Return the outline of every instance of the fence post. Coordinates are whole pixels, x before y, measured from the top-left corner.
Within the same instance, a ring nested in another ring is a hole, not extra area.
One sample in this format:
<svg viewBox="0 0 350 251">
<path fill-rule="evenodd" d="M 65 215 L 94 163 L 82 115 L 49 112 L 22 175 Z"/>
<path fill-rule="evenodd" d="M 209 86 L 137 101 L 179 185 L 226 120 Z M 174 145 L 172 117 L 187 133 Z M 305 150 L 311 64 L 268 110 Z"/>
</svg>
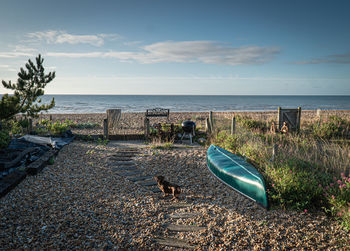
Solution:
<svg viewBox="0 0 350 251">
<path fill-rule="evenodd" d="M 148 118 L 146 118 L 144 119 L 145 129 L 145 138 L 148 139 L 150 134 L 150 123 Z"/>
<path fill-rule="evenodd" d="M 211 132 L 214 131 L 213 122 L 213 113 L 211 110 L 209 113 L 209 118 L 210 130 Z"/>
<path fill-rule="evenodd" d="M 108 119 L 104 119 L 103 122 L 104 134 L 104 138 L 107 139 L 108 139 Z"/>
<path fill-rule="evenodd" d="M 299 133 L 300 132 L 301 124 L 300 126 L 301 120 L 301 107 L 298 107 L 297 110 L 298 110 L 297 121 L 297 132 Z"/>
<path fill-rule="evenodd" d="M 235 134 L 235 130 L 236 126 L 235 127 L 236 121 L 235 116 L 232 117 L 231 131 L 231 135 L 234 135 Z"/>
<path fill-rule="evenodd" d="M 210 124 L 209 119 L 210 118 L 206 118 L 206 132 L 210 134 L 211 132 Z"/>
<path fill-rule="evenodd" d="M 279 132 L 282 126 L 281 115 L 281 107 L 278 107 L 278 111 L 277 124 L 278 122 L 277 127 L 277 129 Z"/>
<path fill-rule="evenodd" d="M 277 155 L 278 151 L 278 146 L 279 145 L 275 144 L 273 146 L 272 156 L 271 161 L 274 161 Z"/>
</svg>

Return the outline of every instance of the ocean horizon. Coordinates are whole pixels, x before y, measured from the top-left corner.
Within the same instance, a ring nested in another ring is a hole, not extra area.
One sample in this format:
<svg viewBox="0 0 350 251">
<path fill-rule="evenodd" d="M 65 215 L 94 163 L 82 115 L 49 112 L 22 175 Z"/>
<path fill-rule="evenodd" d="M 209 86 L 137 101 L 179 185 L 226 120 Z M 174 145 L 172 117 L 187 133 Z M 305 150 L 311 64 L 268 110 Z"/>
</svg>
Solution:
<svg viewBox="0 0 350 251">
<path fill-rule="evenodd" d="M 350 110 L 350 95 L 341 96 L 329 95 L 302 95 L 298 96 L 294 95 L 84 95 L 79 95 L 73 94 L 69 95 L 57 94 L 49 94 L 41 97 L 43 103 L 48 103 L 54 96 L 56 104 L 54 108 L 47 112 L 51 114 L 88 113 L 105 113 L 107 109 L 120 109 L 124 112 L 144 112 L 148 109 L 159 107 L 169 109 L 174 112 L 195 112 L 218 111 L 271 111 L 275 110 L 279 107 L 286 108 L 295 108 L 300 107 L 304 110 Z"/>
</svg>

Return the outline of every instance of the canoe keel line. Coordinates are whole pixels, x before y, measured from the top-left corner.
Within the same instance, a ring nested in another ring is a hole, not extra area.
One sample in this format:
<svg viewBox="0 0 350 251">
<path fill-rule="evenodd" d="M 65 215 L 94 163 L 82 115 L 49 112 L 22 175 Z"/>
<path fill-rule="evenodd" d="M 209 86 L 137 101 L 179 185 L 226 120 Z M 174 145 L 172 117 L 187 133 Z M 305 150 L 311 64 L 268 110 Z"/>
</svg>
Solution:
<svg viewBox="0 0 350 251">
<path fill-rule="evenodd" d="M 269 206 L 267 195 L 265 183 L 262 175 L 250 164 L 241 158 L 226 150 L 215 145 L 211 145 L 208 149 L 207 154 L 207 164 L 208 168 L 212 174 L 222 182 L 228 186 L 259 205 L 268 210 Z"/>
</svg>

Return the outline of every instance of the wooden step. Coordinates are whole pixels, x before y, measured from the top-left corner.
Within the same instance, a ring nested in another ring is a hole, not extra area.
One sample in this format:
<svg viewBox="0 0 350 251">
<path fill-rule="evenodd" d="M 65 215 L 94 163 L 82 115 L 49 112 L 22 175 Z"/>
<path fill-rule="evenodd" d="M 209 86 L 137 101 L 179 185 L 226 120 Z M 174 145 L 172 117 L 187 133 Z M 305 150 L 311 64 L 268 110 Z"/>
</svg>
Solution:
<svg viewBox="0 0 350 251">
<path fill-rule="evenodd" d="M 135 182 L 149 179 L 153 178 L 153 176 L 146 175 L 144 176 L 135 176 L 127 177 L 128 180 Z"/>
<path fill-rule="evenodd" d="M 176 214 L 171 214 L 167 216 L 174 219 L 184 219 L 191 218 L 195 217 L 199 215 L 198 213 L 174 213 Z"/>
<path fill-rule="evenodd" d="M 133 171 L 140 170 L 135 166 L 120 166 L 118 167 L 113 167 L 112 170 L 115 171 L 119 172 L 122 171 Z"/>
<path fill-rule="evenodd" d="M 120 176 L 126 177 L 130 176 L 134 176 L 137 175 L 142 174 L 142 171 L 138 171 L 136 170 L 133 172 L 118 172 L 117 174 Z"/>
<path fill-rule="evenodd" d="M 165 224 L 165 228 L 171 231 L 182 232 L 193 232 L 206 230 L 206 227 L 202 227 L 193 225 L 181 225 L 169 224 Z"/>
</svg>

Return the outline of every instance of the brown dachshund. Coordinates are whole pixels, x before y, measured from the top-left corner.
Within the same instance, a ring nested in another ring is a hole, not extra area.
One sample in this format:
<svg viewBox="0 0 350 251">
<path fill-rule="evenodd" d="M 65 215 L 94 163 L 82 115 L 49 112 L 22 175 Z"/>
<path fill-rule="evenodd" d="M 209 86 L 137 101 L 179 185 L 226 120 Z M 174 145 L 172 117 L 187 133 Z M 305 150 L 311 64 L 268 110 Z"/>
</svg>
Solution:
<svg viewBox="0 0 350 251">
<path fill-rule="evenodd" d="M 172 194 L 173 196 L 172 200 L 178 199 L 179 194 L 180 196 L 181 191 L 180 186 L 176 185 L 177 184 L 172 184 L 166 181 L 165 180 L 164 176 L 156 176 L 154 177 L 158 184 L 158 186 L 163 193 L 164 193 L 164 197 L 168 195 Z"/>
</svg>

